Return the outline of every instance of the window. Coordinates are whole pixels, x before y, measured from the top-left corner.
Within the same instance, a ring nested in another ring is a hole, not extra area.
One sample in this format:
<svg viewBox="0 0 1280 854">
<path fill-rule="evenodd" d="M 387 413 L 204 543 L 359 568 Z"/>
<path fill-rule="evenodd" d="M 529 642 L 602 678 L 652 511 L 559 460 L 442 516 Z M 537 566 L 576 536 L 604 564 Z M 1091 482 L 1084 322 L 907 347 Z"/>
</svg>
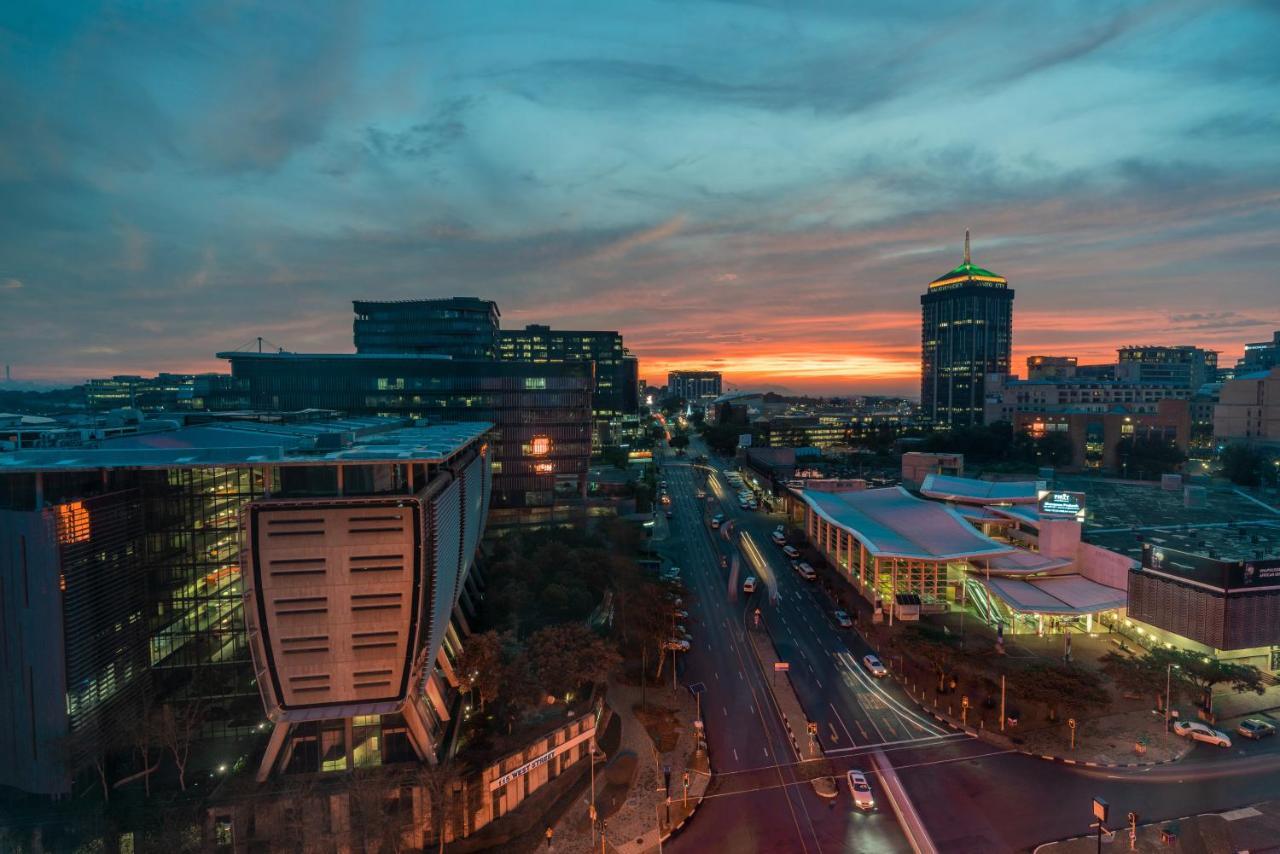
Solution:
<svg viewBox="0 0 1280 854">
<path fill-rule="evenodd" d="M 526 377 L 524 380 L 524 389 L 547 389 L 547 381 L 545 377 Z"/>
<path fill-rule="evenodd" d="M 226 815 L 220 815 L 215 818 L 214 831 L 214 844 L 219 848 L 230 848 L 234 846 L 234 836 L 232 820 L 230 816 Z"/>
</svg>

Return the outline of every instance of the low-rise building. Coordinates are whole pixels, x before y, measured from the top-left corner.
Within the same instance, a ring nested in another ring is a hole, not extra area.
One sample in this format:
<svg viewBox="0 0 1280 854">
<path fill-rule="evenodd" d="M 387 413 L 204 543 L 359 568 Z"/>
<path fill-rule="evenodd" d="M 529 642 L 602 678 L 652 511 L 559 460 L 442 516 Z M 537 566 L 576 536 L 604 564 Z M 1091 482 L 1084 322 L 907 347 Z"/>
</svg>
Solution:
<svg viewBox="0 0 1280 854">
<path fill-rule="evenodd" d="M 1124 467 L 1117 452 L 1123 440 L 1143 438 L 1165 441 L 1185 454 L 1190 440 L 1191 419 L 1187 400 L 1170 398 L 1157 401 L 1154 414 L 1141 407 L 1118 404 L 1101 411 L 1071 407 L 1048 413 L 1021 412 L 1014 414 L 1013 423 L 1015 431 L 1037 438 L 1056 432 L 1065 435 L 1069 440 L 1072 456 L 1070 466 L 1076 469 L 1116 470 Z"/>
<path fill-rule="evenodd" d="M 1214 412 L 1214 437 L 1219 442 L 1239 441 L 1254 445 L 1275 446 L 1280 445 L 1280 366 L 1268 370 L 1245 374 L 1223 383 Z"/>
</svg>

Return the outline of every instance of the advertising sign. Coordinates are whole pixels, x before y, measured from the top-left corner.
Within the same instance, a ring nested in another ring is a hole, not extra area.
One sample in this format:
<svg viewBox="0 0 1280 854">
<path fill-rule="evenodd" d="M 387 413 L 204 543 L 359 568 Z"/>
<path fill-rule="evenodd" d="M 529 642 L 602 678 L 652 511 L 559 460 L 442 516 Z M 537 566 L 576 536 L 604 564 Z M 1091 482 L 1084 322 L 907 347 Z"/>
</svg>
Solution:
<svg viewBox="0 0 1280 854">
<path fill-rule="evenodd" d="M 1143 568 L 1212 586 L 1221 590 L 1244 589 L 1255 587 L 1280 586 L 1280 559 L 1228 561 L 1144 542 L 1141 563 Z"/>
<path fill-rule="evenodd" d="M 1085 494 L 1080 492 L 1056 491 L 1044 491 L 1039 493 L 1038 509 L 1040 514 L 1044 516 L 1051 516 L 1074 517 L 1083 520 L 1085 504 Z"/>
</svg>

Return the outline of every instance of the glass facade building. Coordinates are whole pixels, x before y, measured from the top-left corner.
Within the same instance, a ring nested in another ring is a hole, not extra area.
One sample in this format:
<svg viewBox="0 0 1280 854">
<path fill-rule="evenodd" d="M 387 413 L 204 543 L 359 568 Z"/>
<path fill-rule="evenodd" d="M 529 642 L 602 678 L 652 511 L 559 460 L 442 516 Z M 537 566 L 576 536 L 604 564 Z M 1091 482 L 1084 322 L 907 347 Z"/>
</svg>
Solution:
<svg viewBox="0 0 1280 854">
<path fill-rule="evenodd" d="M 471 297 L 394 301 L 355 301 L 354 340 L 357 353 L 368 354 L 420 353 L 437 354 L 469 359 L 491 359 L 497 357 L 499 312 L 495 302 Z"/>
<path fill-rule="evenodd" d="M 593 443 L 596 447 L 615 443 L 624 438 L 624 424 L 636 420 L 639 410 L 638 387 L 638 360 L 626 351 L 621 334 L 615 331 L 589 331 L 555 330 L 543 325 L 528 325 L 522 330 L 502 330 L 499 334 L 499 358 L 505 361 L 553 364 L 578 361 L 589 361 L 595 363 L 595 387 L 592 407 L 594 423 Z"/>
<path fill-rule="evenodd" d="M 595 383 L 594 362 L 533 363 L 451 359 L 444 356 L 416 355 L 312 354 L 231 352 L 218 355 L 229 360 L 238 386 L 237 400 L 253 408 L 275 410 L 332 409 L 355 415 L 371 415 L 425 419 L 433 423 L 484 420 L 496 425 L 492 467 L 494 508 L 547 508 L 585 495 L 592 435 L 592 399 Z"/>
<path fill-rule="evenodd" d="M 921 402 L 924 419 L 940 430 L 984 423 L 985 385 L 987 373 L 1009 374 L 1011 360 L 1013 292 L 1006 279 L 973 264 L 970 259 L 968 234 L 962 264 L 934 280 L 921 298 L 922 320 Z"/>
<path fill-rule="evenodd" d="M 408 421 L 346 419 L 294 424 L 220 423 L 119 437 L 81 448 L 0 452 L 0 702 L 0 784 L 38 793 L 65 793 L 76 771 L 119 739 L 148 703 L 199 702 L 205 711 L 200 738 L 230 741 L 259 735 L 265 716 L 246 630 L 241 548 L 241 513 L 263 497 L 302 499 L 348 495 L 406 495 L 430 477 L 429 467 L 412 465 L 416 458 L 430 455 L 417 436 L 437 431 L 443 446 L 462 425 L 439 428 L 406 428 Z M 395 464 L 377 464 L 378 455 L 404 452 Z M 488 424 L 471 431 L 486 435 Z"/>
</svg>

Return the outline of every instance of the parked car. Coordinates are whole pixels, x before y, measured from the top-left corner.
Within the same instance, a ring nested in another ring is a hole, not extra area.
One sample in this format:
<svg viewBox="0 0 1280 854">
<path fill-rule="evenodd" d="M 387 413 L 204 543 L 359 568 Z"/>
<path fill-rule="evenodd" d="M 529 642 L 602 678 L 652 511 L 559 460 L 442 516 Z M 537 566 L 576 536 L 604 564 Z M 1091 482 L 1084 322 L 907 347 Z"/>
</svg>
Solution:
<svg viewBox="0 0 1280 854">
<path fill-rule="evenodd" d="M 789 545 L 784 545 L 782 548 L 783 553 L 788 557 L 794 560 L 800 558 L 800 551 L 793 546 Z"/>
<path fill-rule="evenodd" d="M 796 564 L 796 569 L 802 578 L 808 581 L 814 581 L 816 578 L 816 572 L 810 564 L 804 561 L 802 561 Z"/>
<path fill-rule="evenodd" d="M 833 612 L 833 618 L 840 628 L 850 628 L 853 626 L 853 622 L 848 613 L 842 610 L 837 610 Z"/>
<path fill-rule="evenodd" d="M 668 579 L 680 579 L 681 571 L 680 567 L 674 565 L 663 570 L 662 571 L 662 577 Z"/>
<path fill-rule="evenodd" d="M 698 489 L 695 494 L 698 499 L 705 499 L 707 495 L 706 491 L 702 489 Z"/>
<path fill-rule="evenodd" d="M 1193 740 L 1215 745 L 1222 748 L 1231 748 L 1231 741 L 1227 735 L 1202 723 L 1193 721 L 1178 721 L 1173 726 L 1174 733 L 1180 736 L 1189 738 Z"/>
<path fill-rule="evenodd" d="M 774 531 L 771 535 L 772 541 L 777 545 L 782 546 L 786 545 L 786 539 L 784 534 L 778 531 Z"/>
<path fill-rule="evenodd" d="M 1236 728 L 1236 732 L 1242 736 L 1249 739 L 1258 740 L 1275 734 L 1276 730 L 1275 726 L 1265 721 L 1251 717 L 1240 722 Z"/>
<path fill-rule="evenodd" d="M 744 581 L 743 588 L 743 592 L 746 594 L 752 594 L 756 591 L 757 581 L 756 576 L 750 576 Z"/>
<path fill-rule="evenodd" d="M 714 517 L 710 521 L 710 527 L 713 529 L 718 529 L 721 524 L 721 519 Z"/>
<path fill-rule="evenodd" d="M 660 502 L 664 505 L 670 505 L 671 499 L 669 495 L 663 494 L 660 499 Z"/>
<path fill-rule="evenodd" d="M 876 655 L 869 654 L 864 657 L 862 661 L 865 668 L 871 675 L 878 678 L 882 678 L 888 675 L 888 670 Z"/>
<path fill-rule="evenodd" d="M 678 619 L 687 619 L 689 615 L 687 611 L 680 609 L 673 609 L 673 616 Z"/>
<path fill-rule="evenodd" d="M 675 627 L 675 635 L 684 640 L 690 642 L 692 641 L 692 635 L 683 625 L 677 624 Z"/>
<path fill-rule="evenodd" d="M 869 810 L 875 808 L 875 803 L 868 780 L 862 771 L 854 769 L 847 772 L 847 780 L 855 806 L 860 809 Z"/>
<path fill-rule="evenodd" d="M 665 643 L 664 646 L 667 650 L 679 652 L 687 652 L 691 649 L 689 641 L 682 639 L 677 639 L 673 638 Z"/>
<path fill-rule="evenodd" d="M 669 519 L 673 518 L 673 514 L 674 515 L 672 510 L 669 509 L 665 511 L 665 517 Z"/>
</svg>

